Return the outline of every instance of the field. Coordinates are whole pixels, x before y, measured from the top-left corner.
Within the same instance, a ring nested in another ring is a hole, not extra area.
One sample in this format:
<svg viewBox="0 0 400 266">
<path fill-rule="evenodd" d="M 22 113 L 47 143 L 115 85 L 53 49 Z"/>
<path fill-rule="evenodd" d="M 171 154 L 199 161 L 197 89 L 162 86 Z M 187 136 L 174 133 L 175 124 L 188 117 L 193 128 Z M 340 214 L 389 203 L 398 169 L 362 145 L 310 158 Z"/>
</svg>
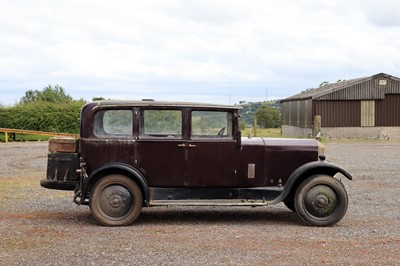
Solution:
<svg viewBox="0 0 400 266">
<path fill-rule="evenodd" d="M 297 215 L 289 210 L 282 204 L 258 208 L 236 207 L 175 207 L 145 208 L 133 226 L 114 228 L 98 226 L 90 216 L 89 207 L 72 204 L 72 193 L 45 189 L 39 186 L 39 182 L 46 174 L 47 142 L 26 142 L 0 143 L 0 265 L 211 265 L 245 265 L 266 264 L 277 265 L 400 265 L 400 197 L 400 162 L 400 143 L 389 141 L 347 141 L 326 143 L 327 159 L 343 166 L 353 174 L 354 181 L 343 180 L 349 195 L 349 209 L 343 220 L 333 227 L 317 228 L 303 225 Z"/>
<path fill-rule="evenodd" d="M 279 128 L 257 128 L 257 137 L 265 137 L 278 138 L 282 137 L 281 134 L 281 129 Z M 254 130 L 251 128 L 244 128 L 246 129 L 242 130 L 242 136 L 245 137 L 249 136 L 249 134 L 252 136 L 254 136 Z"/>
</svg>

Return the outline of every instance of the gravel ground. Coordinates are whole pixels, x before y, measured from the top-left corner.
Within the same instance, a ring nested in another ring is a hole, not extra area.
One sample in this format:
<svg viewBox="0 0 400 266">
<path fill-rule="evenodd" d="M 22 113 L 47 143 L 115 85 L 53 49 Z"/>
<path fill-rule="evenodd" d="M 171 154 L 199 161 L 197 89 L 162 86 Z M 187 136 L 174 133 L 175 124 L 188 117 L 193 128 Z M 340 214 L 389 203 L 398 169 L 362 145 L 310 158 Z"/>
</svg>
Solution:
<svg viewBox="0 0 400 266">
<path fill-rule="evenodd" d="M 114 228 L 98 226 L 90 216 L 89 207 L 72 204 L 72 193 L 41 188 L 38 181 L 45 176 L 47 155 L 47 143 L 0 143 L 0 265 L 211 265 L 252 265 L 256 264 L 303 265 L 400 265 L 400 211 L 399 207 L 400 181 L 400 142 L 359 142 L 341 141 L 325 145 L 328 160 L 344 166 L 355 176 L 353 181 L 343 179 L 349 195 L 349 209 L 343 220 L 333 227 L 321 228 L 304 226 L 294 212 L 290 212 L 283 204 L 257 208 L 237 207 L 175 207 L 145 208 L 133 226 Z"/>
</svg>

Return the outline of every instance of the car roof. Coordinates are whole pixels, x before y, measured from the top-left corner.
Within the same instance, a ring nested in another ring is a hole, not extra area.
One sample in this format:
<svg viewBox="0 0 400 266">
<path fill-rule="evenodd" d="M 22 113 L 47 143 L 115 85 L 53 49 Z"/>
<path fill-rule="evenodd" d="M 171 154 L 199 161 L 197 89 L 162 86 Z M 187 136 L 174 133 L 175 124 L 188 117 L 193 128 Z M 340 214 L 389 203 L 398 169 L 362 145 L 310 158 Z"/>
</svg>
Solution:
<svg viewBox="0 0 400 266">
<path fill-rule="evenodd" d="M 199 108 L 232 109 L 237 110 L 243 108 L 239 105 L 230 105 L 214 104 L 208 103 L 186 102 L 160 101 L 148 100 L 137 101 L 131 100 L 103 100 L 101 101 L 94 102 L 87 104 L 93 106 L 93 108 L 97 107 L 120 106 L 129 106 L 136 107 L 134 106 L 143 107 L 190 107 Z"/>
</svg>

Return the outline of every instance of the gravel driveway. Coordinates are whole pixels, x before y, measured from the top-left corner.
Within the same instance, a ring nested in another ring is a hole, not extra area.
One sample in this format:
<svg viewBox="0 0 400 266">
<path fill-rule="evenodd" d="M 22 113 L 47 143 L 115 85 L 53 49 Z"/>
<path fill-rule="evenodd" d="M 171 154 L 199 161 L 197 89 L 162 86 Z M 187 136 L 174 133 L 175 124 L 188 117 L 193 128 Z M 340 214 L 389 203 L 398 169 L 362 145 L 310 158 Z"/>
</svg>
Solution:
<svg viewBox="0 0 400 266">
<path fill-rule="evenodd" d="M 0 265 L 211 265 L 253 265 L 257 264 L 286 265 L 400 265 L 400 143 L 387 141 L 361 142 L 340 141 L 335 143 L 326 144 L 327 159 L 348 169 L 354 176 L 354 181 L 343 180 L 349 195 L 349 209 L 343 220 L 334 227 L 320 228 L 304 226 L 296 215 L 281 204 L 259 208 L 237 207 L 169 207 L 145 208 L 133 226 L 114 228 L 98 226 L 90 216 L 89 207 L 72 204 L 72 193 L 41 188 L 38 181 L 45 176 L 47 156 L 47 142 L 23 143 L 0 143 Z"/>
</svg>

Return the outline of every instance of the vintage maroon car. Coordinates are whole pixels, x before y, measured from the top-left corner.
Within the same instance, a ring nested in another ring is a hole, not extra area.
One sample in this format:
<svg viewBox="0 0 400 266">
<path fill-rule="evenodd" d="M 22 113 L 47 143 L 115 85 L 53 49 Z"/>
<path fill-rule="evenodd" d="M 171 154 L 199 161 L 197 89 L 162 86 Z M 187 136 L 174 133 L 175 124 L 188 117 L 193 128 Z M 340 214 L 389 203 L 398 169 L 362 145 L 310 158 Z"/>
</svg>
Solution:
<svg viewBox="0 0 400 266">
<path fill-rule="evenodd" d="M 345 188 L 335 175 L 339 173 L 351 180 L 351 175 L 341 167 L 325 161 L 324 146 L 316 140 L 306 139 L 282 139 L 241 137 L 239 126 L 239 106 L 232 106 L 190 103 L 145 101 L 101 101 L 87 104 L 82 108 L 80 138 L 52 138 L 49 142 L 47 177 L 41 181 L 41 186 L 52 189 L 73 190 L 75 204 L 89 204 L 93 217 L 101 224 L 111 226 L 129 225 L 140 215 L 142 207 L 169 205 L 188 205 L 261 206 L 283 202 L 307 224 L 317 226 L 333 225 L 342 219 L 347 210 L 348 198 Z"/>
</svg>

